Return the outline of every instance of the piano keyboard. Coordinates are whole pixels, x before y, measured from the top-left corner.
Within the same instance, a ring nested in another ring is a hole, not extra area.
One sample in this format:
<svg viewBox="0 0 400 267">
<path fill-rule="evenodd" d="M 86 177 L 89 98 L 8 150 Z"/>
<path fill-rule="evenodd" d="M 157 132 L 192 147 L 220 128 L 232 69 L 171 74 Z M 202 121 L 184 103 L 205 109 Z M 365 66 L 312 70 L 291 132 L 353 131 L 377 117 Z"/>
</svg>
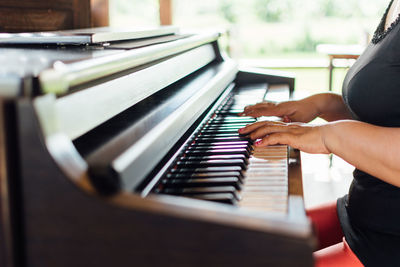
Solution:
<svg viewBox="0 0 400 267">
<path fill-rule="evenodd" d="M 256 122 L 256 119 L 249 117 L 240 117 L 236 115 L 243 110 L 245 106 L 257 103 L 264 99 L 266 90 L 266 84 L 235 88 L 215 110 L 215 111 L 192 136 L 177 157 L 176 161 L 163 177 L 153 192 L 158 193 L 182 196 L 231 204 L 243 208 L 280 214 L 285 214 L 287 210 L 288 196 L 288 166 L 287 161 L 288 157 L 287 146 L 272 146 L 265 148 L 255 148 L 252 141 L 248 137 L 239 135 L 237 130 L 248 124 Z"/>
</svg>

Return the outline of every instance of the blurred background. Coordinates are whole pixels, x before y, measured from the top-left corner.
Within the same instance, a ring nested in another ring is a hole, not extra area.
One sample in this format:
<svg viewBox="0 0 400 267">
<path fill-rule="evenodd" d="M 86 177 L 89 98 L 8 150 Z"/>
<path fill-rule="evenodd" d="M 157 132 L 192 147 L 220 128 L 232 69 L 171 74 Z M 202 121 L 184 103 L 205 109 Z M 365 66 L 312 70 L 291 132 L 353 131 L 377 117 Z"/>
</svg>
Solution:
<svg viewBox="0 0 400 267">
<path fill-rule="evenodd" d="M 329 58 L 327 53 L 333 51 L 318 51 L 317 45 L 326 44 L 345 45 L 344 53 L 354 53 L 350 47 L 346 52 L 346 45 L 357 45 L 365 46 L 376 28 L 389 1 L 385 0 L 305 0 L 301 1 L 293 0 L 204 0 L 200 1 L 172 0 L 172 23 L 180 27 L 193 29 L 218 28 L 227 30 L 229 34 L 229 52 L 232 57 L 247 65 L 285 70 L 296 74 L 296 90 L 312 93 L 329 90 Z M 154 26 L 159 24 L 159 0 L 109 0 L 110 10 L 110 25 L 115 26 Z M 333 61 L 334 68 L 332 74 L 332 90 L 339 92 L 347 68 L 353 61 L 344 59 L 338 60 Z"/>
</svg>

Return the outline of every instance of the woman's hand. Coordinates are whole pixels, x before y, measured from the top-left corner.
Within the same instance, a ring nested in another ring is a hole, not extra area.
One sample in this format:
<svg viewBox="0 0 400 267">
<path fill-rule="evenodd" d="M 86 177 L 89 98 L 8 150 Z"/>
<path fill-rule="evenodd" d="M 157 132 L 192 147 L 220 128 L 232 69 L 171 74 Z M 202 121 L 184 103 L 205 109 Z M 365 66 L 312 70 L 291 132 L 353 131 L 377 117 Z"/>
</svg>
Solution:
<svg viewBox="0 0 400 267">
<path fill-rule="evenodd" d="M 347 119 L 351 119 L 351 115 L 344 102 L 342 96 L 332 93 L 323 93 L 321 94 L 317 94 L 298 101 L 290 101 L 278 103 L 268 102 L 262 102 L 251 106 L 247 106 L 242 113 L 238 115 L 245 116 L 257 117 L 264 116 L 274 116 L 281 117 L 283 122 L 309 122 L 318 117 L 320 117 L 328 121 L 333 121 Z"/>
<path fill-rule="evenodd" d="M 278 103 L 270 102 L 262 102 L 251 106 L 247 106 L 242 113 L 239 113 L 240 116 L 249 116 L 253 117 L 270 116 L 274 116 L 281 117 L 284 122 L 309 122 L 317 117 L 319 114 L 317 107 L 312 101 L 308 101 L 308 99 L 304 99 L 297 101 L 290 101 Z"/>
<path fill-rule="evenodd" d="M 254 144 L 259 147 L 265 147 L 269 145 L 286 144 L 305 152 L 312 153 L 329 154 L 330 152 L 325 144 L 324 137 L 324 125 L 312 125 L 301 123 L 287 123 L 281 122 L 261 121 L 249 125 L 239 130 L 240 134 L 248 135 L 253 140 L 261 139 Z"/>
</svg>

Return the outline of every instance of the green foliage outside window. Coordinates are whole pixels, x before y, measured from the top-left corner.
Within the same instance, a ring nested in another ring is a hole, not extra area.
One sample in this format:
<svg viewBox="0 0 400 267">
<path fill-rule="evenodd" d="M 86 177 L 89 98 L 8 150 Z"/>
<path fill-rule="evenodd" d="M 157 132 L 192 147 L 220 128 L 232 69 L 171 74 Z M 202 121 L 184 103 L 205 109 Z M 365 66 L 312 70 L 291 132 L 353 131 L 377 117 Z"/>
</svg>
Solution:
<svg viewBox="0 0 400 267">
<path fill-rule="evenodd" d="M 305 53 L 306 54 L 315 53 L 315 47 L 321 43 L 355 44 L 360 43 L 365 43 L 367 33 L 372 34 L 390 0 L 260 0 L 203 0 L 199 1 L 183 0 L 173 0 L 174 6 L 173 12 L 174 24 L 182 28 L 197 29 L 225 29 L 230 31 L 232 47 L 236 50 L 238 57 L 289 57 L 293 54 Z M 128 27 L 135 26 L 155 26 L 159 24 L 158 11 L 158 0 L 110 0 L 111 25 Z"/>
</svg>

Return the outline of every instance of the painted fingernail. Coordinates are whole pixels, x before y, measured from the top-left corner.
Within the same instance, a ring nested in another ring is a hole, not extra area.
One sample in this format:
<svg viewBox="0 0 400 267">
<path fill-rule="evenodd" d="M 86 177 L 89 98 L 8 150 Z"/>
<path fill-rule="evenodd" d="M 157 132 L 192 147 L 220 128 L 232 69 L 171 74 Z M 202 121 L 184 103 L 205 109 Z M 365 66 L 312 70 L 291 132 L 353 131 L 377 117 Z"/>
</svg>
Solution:
<svg viewBox="0 0 400 267">
<path fill-rule="evenodd" d="M 244 128 L 240 128 L 238 131 L 239 133 L 243 133 L 244 132 Z"/>
<path fill-rule="evenodd" d="M 283 121 L 287 123 L 291 122 L 290 118 L 289 117 L 285 115 L 283 118 Z"/>
<path fill-rule="evenodd" d="M 255 142 L 256 147 L 257 146 L 261 144 L 262 142 L 262 140 L 259 140 Z"/>
</svg>

